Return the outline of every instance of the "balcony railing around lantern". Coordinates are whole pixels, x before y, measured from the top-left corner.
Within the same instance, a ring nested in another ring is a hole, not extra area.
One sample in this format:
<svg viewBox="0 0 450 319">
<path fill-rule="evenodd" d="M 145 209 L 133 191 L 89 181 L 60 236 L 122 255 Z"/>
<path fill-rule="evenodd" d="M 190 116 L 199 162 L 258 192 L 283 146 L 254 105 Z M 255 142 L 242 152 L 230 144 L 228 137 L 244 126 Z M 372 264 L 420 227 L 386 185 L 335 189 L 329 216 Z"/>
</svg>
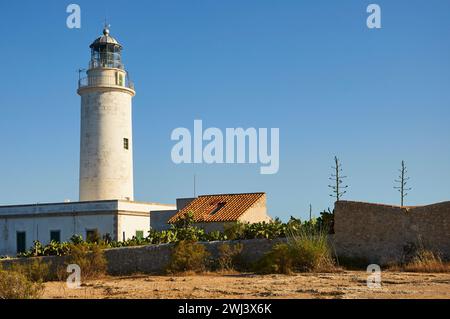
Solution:
<svg viewBox="0 0 450 319">
<path fill-rule="evenodd" d="M 95 68 L 113 68 L 124 69 L 124 66 L 120 60 L 116 60 L 110 59 L 108 60 L 104 59 L 98 60 L 94 59 L 89 62 L 89 67 L 90 69 Z"/>
<path fill-rule="evenodd" d="M 78 88 L 83 88 L 101 86 L 112 86 L 123 87 L 128 88 L 134 90 L 134 84 L 128 77 L 118 76 L 86 76 L 86 77 L 79 79 Z"/>
</svg>

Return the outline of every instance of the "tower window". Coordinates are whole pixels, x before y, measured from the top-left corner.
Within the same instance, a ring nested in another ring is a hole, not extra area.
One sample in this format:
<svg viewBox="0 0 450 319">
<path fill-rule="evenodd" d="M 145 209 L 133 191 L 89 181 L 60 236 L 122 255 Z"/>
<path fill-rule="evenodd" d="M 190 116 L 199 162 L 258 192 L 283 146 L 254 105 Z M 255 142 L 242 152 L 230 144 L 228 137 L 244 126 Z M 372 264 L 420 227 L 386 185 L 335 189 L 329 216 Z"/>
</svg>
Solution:
<svg viewBox="0 0 450 319">
<path fill-rule="evenodd" d="M 123 141 L 123 143 L 124 149 L 128 150 L 129 148 L 129 140 L 128 138 L 124 138 Z"/>
<path fill-rule="evenodd" d="M 124 78 L 122 73 L 116 72 L 116 85 L 123 86 L 124 86 Z"/>
</svg>

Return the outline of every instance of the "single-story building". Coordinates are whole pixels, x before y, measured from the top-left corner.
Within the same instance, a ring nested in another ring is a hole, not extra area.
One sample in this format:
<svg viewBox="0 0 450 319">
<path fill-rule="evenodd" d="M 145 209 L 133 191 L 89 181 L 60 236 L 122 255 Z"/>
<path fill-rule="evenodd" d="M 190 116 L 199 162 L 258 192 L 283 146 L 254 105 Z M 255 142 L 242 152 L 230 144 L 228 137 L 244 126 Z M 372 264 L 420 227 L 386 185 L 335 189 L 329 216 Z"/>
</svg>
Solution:
<svg viewBox="0 0 450 319">
<path fill-rule="evenodd" d="M 118 200 L 100 200 L 94 201 L 22 205 L 0 206 L 0 256 L 5 255 L 13 256 L 30 248 L 35 240 L 39 240 L 42 244 L 47 244 L 52 240 L 60 242 L 67 241 L 74 235 L 80 235 L 86 240 L 92 233 L 97 233 L 101 236 L 108 235 L 112 240 L 123 241 L 134 237 L 146 237 L 150 228 L 150 211 L 175 210 L 175 205 Z"/>
<path fill-rule="evenodd" d="M 209 195 L 203 195 L 196 198 L 182 199 L 177 199 L 177 213 L 169 212 L 166 216 L 173 215 L 167 219 L 167 224 L 173 224 L 187 213 L 192 213 L 194 218 L 195 225 L 204 229 L 208 232 L 215 231 L 223 231 L 227 225 L 238 222 L 249 223 L 268 222 L 273 219 L 267 214 L 266 199 L 266 194 L 262 192 L 258 193 L 227 194 Z M 160 216 L 164 215 L 164 211 Z"/>
</svg>

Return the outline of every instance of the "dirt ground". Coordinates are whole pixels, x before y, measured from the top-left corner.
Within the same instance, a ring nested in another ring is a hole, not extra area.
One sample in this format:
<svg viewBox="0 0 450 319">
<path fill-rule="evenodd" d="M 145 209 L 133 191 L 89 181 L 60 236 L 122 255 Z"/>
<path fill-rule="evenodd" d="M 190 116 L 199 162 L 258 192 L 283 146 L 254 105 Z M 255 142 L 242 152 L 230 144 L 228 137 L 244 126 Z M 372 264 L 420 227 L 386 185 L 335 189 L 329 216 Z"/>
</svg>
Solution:
<svg viewBox="0 0 450 319">
<path fill-rule="evenodd" d="M 223 274 L 212 274 L 185 276 L 158 276 L 140 275 L 121 277 L 109 277 L 84 283 L 80 289 L 68 289 L 65 283 L 57 282 L 46 283 L 43 298 L 143 298 L 147 299 L 166 298 L 309 298 L 436 298 L 450 299 L 450 274 L 435 274 L 392 272 L 382 272 L 382 288 L 368 288 L 366 282 L 368 273 L 361 271 L 345 271 L 340 273 L 281 275 Z"/>
</svg>

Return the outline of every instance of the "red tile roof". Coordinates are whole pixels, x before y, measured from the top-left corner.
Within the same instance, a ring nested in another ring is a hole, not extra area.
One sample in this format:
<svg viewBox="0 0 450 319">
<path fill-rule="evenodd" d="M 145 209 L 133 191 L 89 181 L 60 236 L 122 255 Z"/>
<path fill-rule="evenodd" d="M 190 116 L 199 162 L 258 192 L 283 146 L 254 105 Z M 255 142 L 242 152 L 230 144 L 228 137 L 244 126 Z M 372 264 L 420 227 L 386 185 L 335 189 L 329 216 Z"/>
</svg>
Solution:
<svg viewBox="0 0 450 319">
<path fill-rule="evenodd" d="M 173 223 L 190 211 L 194 214 L 194 222 L 223 222 L 236 221 L 250 208 L 262 198 L 265 196 L 265 193 L 245 193 L 243 194 L 230 194 L 208 195 L 199 196 L 187 205 L 176 214 L 169 219 L 168 223 Z"/>
</svg>

